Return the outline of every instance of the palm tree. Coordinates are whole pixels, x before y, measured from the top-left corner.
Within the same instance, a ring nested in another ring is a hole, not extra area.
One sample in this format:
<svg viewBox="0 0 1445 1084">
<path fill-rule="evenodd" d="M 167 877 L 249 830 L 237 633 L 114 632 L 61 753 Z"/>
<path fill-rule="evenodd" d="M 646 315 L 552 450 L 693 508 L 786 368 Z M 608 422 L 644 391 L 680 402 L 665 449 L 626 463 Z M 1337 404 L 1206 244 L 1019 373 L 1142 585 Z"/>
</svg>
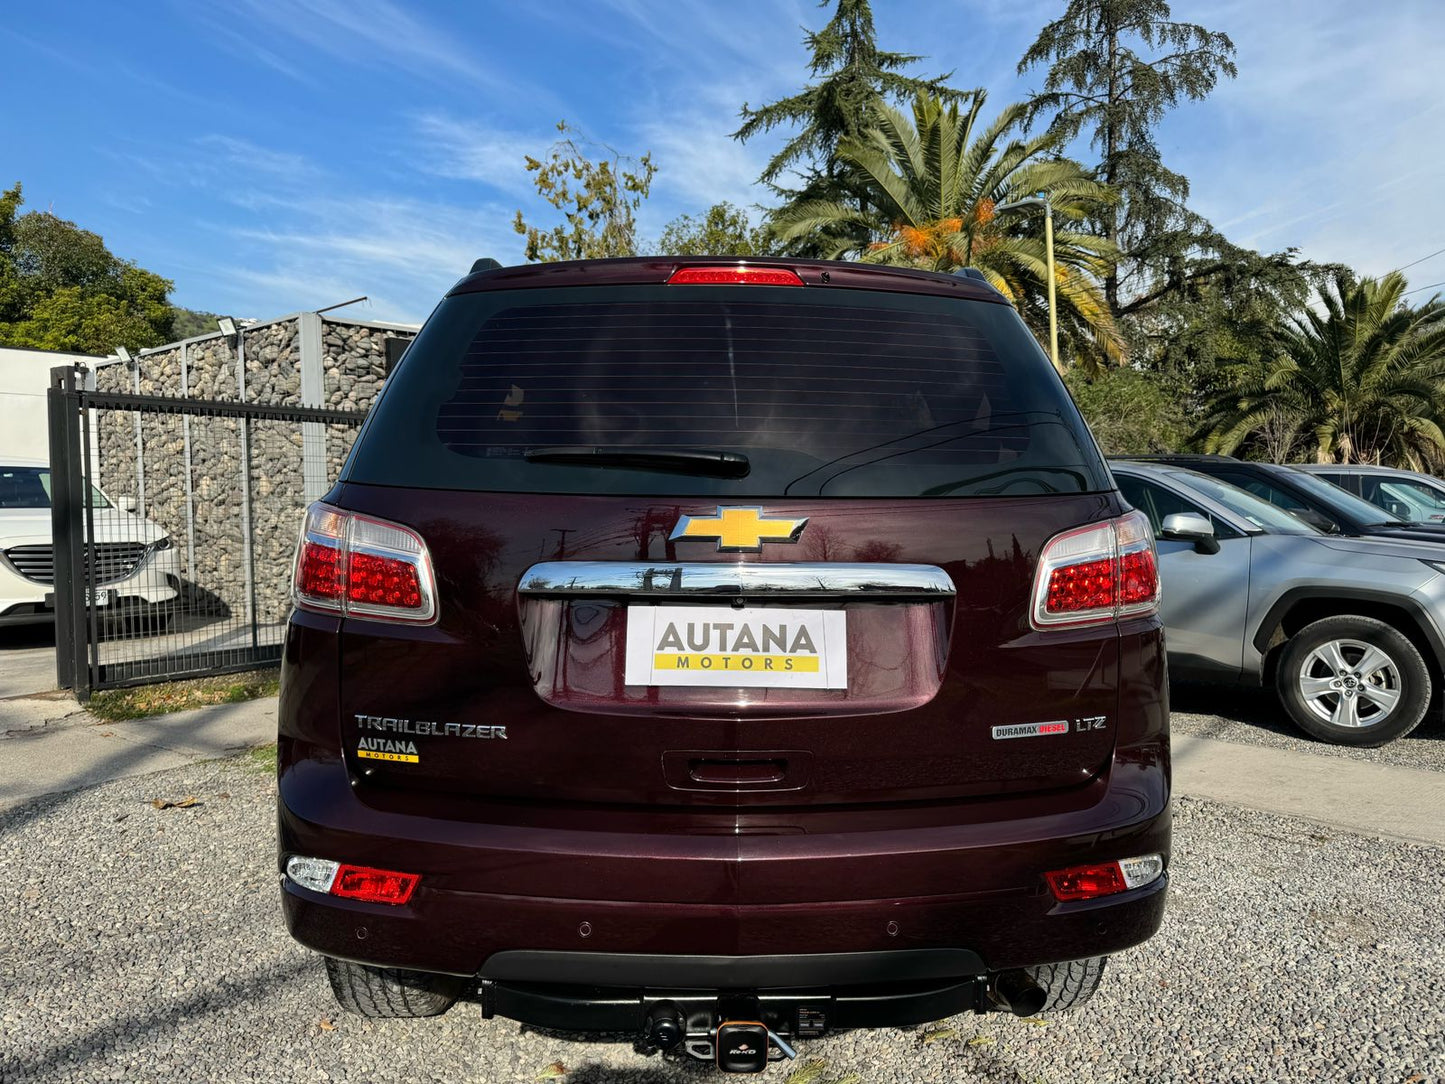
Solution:
<svg viewBox="0 0 1445 1084">
<path fill-rule="evenodd" d="M 1055 272 L 1062 344 L 1087 364 L 1122 359 L 1124 347 L 1098 283 L 1117 257 L 1116 247 L 1103 238 L 1068 228 L 1112 201 L 1111 192 L 1076 163 L 1058 156 L 1060 136 L 1046 134 L 1030 138 L 1017 134 L 1028 111 L 1023 103 L 1007 107 L 985 128 L 979 121 L 985 98 L 980 91 L 966 109 L 922 93 L 913 100 L 912 120 L 885 103 L 873 104 L 873 126 L 859 137 L 846 137 L 839 141 L 838 156 L 868 196 L 864 209 L 841 201 L 803 200 L 778 209 L 771 222 L 785 242 L 811 236 L 822 254 L 834 258 L 855 255 L 866 261 L 945 271 L 974 267 L 1019 308 L 1036 333 L 1047 324 L 1047 272 L 1041 217 L 1027 208 L 998 213 L 999 206 L 1036 194 L 1046 194 L 1062 227 L 1055 230 Z"/>
<path fill-rule="evenodd" d="M 1356 283 L 1342 271 L 1318 290 L 1317 307 L 1298 312 L 1280 332 L 1274 355 L 1241 364 L 1230 373 L 1233 387 L 1206 423 L 1205 449 L 1229 454 L 1250 446 L 1273 452 L 1275 459 L 1306 457 L 1322 463 L 1381 463 L 1419 469 L 1445 465 L 1445 305 L 1435 298 L 1416 310 L 1403 303 L 1407 282 L 1398 272 Z"/>
</svg>

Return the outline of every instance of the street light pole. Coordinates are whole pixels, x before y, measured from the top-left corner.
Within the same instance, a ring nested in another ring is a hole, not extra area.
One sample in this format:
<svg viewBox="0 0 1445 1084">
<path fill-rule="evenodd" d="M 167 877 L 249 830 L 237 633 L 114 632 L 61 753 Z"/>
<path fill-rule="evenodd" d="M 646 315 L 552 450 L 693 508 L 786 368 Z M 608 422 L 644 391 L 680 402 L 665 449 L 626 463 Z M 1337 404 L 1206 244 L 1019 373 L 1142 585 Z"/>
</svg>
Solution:
<svg viewBox="0 0 1445 1084">
<path fill-rule="evenodd" d="M 1051 205 L 1044 196 L 1045 214 L 1046 262 L 1048 281 L 1049 328 L 1050 336 L 1050 356 L 1056 371 L 1062 373 L 1058 347 L 1055 262 Z"/>
<path fill-rule="evenodd" d="M 1055 370 L 1061 374 L 1063 370 L 1059 359 L 1057 323 L 1056 284 L 1051 203 L 1047 195 L 1041 192 L 1038 196 L 1029 197 L 995 207 L 995 214 L 1028 206 L 1043 206 L 1045 214 L 1046 269 L 1047 278 L 1049 319 L 1050 357 Z"/>
</svg>

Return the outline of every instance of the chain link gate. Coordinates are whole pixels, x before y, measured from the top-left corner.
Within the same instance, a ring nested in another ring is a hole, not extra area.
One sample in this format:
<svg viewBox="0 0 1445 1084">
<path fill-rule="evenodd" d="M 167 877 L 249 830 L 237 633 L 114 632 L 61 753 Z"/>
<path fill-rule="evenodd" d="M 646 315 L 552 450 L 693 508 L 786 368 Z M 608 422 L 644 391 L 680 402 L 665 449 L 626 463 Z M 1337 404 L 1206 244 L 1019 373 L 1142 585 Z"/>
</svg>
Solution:
<svg viewBox="0 0 1445 1084">
<path fill-rule="evenodd" d="M 54 584 L 45 605 L 55 607 L 58 684 L 85 699 L 97 689 L 244 670 L 279 662 L 290 601 L 291 562 L 304 508 L 332 486 L 366 414 L 357 411 L 97 392 L 85 369 L 55 368 L 48 395 L 50 442 L 49 501 L 52 511 L 52 543 L 11 547 L 3 557 L 29 579 Z"/>
</svg>

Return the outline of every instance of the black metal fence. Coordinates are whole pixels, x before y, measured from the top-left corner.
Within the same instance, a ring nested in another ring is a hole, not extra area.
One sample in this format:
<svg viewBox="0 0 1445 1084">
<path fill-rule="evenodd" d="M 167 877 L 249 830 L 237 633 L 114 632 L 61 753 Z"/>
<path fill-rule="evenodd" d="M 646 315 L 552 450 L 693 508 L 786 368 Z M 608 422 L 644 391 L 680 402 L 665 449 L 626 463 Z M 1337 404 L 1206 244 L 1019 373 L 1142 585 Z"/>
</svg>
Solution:
<svg viewBox="0 0 1445 1084">
<path fill-rule="evenodd" d="M 25 577 L 54 587 L 37 606 L 55 608 L 58 682 L 84 699 L 100 688 L 250 669 L 278 662 L 289 606 L 291 562 L 304 508 L 331 488 L 364 416 L 364 412 L 87 391 L 85 370 L 55 368 L 49 393 L 50 471 L 36 476 L 37 499 L 52 508 L 53 542 L 11 547 L 2 556 Z"/>
</svg>

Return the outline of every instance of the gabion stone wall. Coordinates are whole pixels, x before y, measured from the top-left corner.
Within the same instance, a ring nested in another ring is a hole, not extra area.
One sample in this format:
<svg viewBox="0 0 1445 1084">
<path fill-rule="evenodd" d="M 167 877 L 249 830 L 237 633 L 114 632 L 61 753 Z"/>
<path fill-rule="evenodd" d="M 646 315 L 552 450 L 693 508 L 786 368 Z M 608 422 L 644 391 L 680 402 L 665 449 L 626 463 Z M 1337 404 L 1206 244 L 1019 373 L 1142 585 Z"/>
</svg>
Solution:
<svg viewBox="0 0 1445 1084">
<path fill-rule="evenodd" d="M 290 564 L 302 513 L 320 480 L 322 492 L 336 479 L 358 429 L 348 425 L 315 426 L 315 464 L 305 464 L 307 438 L 300 423 L 251 421 L 247 442 L 236 419 L 142 413 L 141 454 L 138 458 L 134 411 L 97 411 L 93 444 L 98 458 L 97 483 L 113 498 L 140 497 L 140 469 L 144 472 L 144 515 L 169 532 L 178 550 L 188 597 L 241 614 L 249 609 L 245 556 L 245 488 L 250 490 L 250 526 L 256 617 L 262 625 L 283 623 L 289 604 Z M 137 358 L 140 393 L 232 402 L 319 406 L 363 412 L 372 404 L 386 376 L 387 339 L 411 340 L 415 329 L 358 324 L 300 314 L 243 329 L 245 386 L 241 396 L 235 342 L 219 335 L 147 351 Z M 135 392 L 136 370 L 122 363 L 97 370 L 99 392 Z M 315 358 L 302 359 L 303 321 L 320 325 Z M 303 368 L 313 365 L 311 402 L 304 394 Z M 189 431 L 189 473 L 185 457 Z"/>
<path fill-rule="evenodd" d="M 273 323 L 245 335 L 246 402 L 284 405 L 300 405 L 302 401 L 300 348 L 298 336 L 298 319 L 294 318 Z"/>
<path fill-rule="evenodd" d="M 368 411 L 386 377 L 386 339 L 398 337 L 394 331 L 352 324 L 326 323 L 323 337 L 324 406 L 335 409 Z M 347 427 L 328 427 L 326 445 L 328 477 L 334 478 L 338 475 L 358 431 Z"/>
</svg>

